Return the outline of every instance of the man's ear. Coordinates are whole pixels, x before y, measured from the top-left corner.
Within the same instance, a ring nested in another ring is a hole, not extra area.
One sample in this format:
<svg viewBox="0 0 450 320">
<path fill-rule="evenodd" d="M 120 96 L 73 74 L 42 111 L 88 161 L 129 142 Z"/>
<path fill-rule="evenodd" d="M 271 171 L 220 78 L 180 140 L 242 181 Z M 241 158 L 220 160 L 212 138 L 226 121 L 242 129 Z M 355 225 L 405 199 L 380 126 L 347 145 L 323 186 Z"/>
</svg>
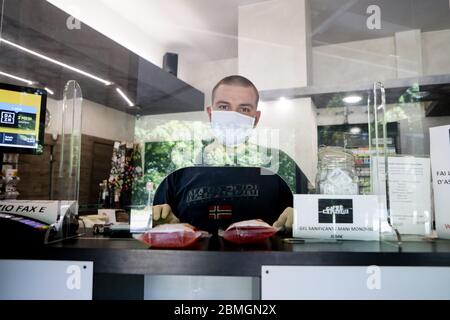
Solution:
<svg viewBox="0 0 450 320">
<path fill-rule="evenodd" d="M 260 117 L 261 115 L 261 111 L 257 111 L 256 114 L 255 118 L 255 122 L 254 127 L 256 127 L 259 122 Z"/>
<path fill-rule="evenodd" d="M 209 106 L 207 108 L 206 106 L 206 111 L 208 115 L 210 123 L 212 119 L 212 108 L 213 107 Z"/>
</svg>

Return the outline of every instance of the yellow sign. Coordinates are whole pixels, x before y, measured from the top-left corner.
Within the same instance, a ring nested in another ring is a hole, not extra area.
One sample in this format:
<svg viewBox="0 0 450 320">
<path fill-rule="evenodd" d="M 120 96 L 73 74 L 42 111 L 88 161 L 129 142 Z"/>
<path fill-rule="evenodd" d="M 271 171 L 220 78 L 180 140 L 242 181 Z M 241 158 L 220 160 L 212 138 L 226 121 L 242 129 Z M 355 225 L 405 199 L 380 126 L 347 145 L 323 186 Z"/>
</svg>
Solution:
<svg viewBox="0 0 450 320">
<path fill-rule="evenodd" d="M 40 95 L 22 92 L 0 89 L 0 110 L 1 114 L 0 119 L 0 132 L 15 135 L 23 135 L 34 136 L 37 143 L 39 136 L 39 129 L 42 97 Z"/>
</svg>

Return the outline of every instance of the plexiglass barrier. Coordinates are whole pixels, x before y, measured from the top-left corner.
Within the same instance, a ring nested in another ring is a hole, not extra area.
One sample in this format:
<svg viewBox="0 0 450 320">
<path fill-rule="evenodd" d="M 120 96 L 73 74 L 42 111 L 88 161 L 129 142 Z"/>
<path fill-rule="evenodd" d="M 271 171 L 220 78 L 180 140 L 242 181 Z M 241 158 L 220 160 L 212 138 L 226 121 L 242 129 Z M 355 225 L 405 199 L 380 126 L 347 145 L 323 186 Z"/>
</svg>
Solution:
<svg viewBox="0 0 450 320">
<path fill-rule="evenodd" d="M 386 156 L 386 138 L 387 130 L 384 115 L 385 100 L 383 84 L 376 82 L 373 87 L 350 94 L 342 93 L 328 94 L 332 97 L 326 101 L 315 100 L 321 104 L 316 105 L 317 111 L 318 153 L 315 188 L 311 190 L 309 195 L 295 195 L 294 205 L 295 209 L 293 232 L 295 237 L 328 240 L 361 240 L 376 241 L 381 239 L 385 233 L 390 234 L 394 231 L 390 226 L 388 220 L 386 189 L 384 182 L 385 169 L 377 164 L 377 160 Z"/>
<path fill-rule="evenodd" d="M 395 148 L 392 143 L 391 139 L 388 138 L 388 133 L 386 119 L 386 91 L 383 83 L 379 82 L 374 82 L 373 89 L 369 94 L 368 105 L 369 110 L 368 114 L 369 128 L 369 142 L 370 146 L 369 150 L 370 170 L 371 179 L 370 184 L 372 193 L 376 195 L 378 199 L 380 239 L 396 241 L 401 241 L 398 231 L 392 225 L 389 207 L 389 185 L 386 179 L 388 167 L 386 161 L 390 152 L 395 154 Z"/>
<path fill-rule="evenodd" d="M 82 107 L 83 99 L 81 87 L 76 81 L 72 80 L 65 85 L 62 104 L 61 127 L 61 141 L 59 155 L 59 166 L 57 170 L 56 183 L 57 188 L 53 190 L 52 200 L 58 200 L 58 215 L 61 217 L 59 222 L 60 226 L 61 238 L 67 238 L 67 236 L 74 236 L 76 232 L 75 228 L 79 225 L 75 218 L 78 216 L 79 200 L 80 170 L 81 148 L 82 112 Z"/>
<path fill-rule="evenodd" d="M 65 200 L 73 200 L 78 201 L 79 197 L 80 164 L 81 150 L 82 109 L 82 104 L 83 100 L 81 88 L 76 81 L 70 81 L 65 85 L 62 107 L 62 114 L 61 141 L 59 159 L 59 165 L 57 178 L 58 180 L 58 187 L 53 196 L 54 199 Z"/>
</svg>

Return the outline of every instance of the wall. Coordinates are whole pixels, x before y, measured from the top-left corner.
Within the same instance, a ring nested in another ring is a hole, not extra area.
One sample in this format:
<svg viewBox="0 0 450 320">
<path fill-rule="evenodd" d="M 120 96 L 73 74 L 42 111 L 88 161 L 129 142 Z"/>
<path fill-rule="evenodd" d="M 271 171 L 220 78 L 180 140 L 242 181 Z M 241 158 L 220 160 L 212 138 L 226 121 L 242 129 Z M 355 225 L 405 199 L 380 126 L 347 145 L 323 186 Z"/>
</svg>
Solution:
<svg viewBox="0 0 450 320">
<path fill-rule="evenodd" d="M 226 76 L 233 75 L 238 73 L 238 58 L 211 61 L 203 63 L 192 64 L 184 63 L 181 57 L 178 77 L 182 80 L 188 83 L 205 94 L 205 106 L 211 105 L 211 93 L 214 85 Z"/>
<path fill-rule="evenodd" d="M 238 43 L 239 63 L 239 73 L 248 77 L 254 81 L 259 90 L 266 90 L 282 88 L 302 87 L 308 85 L 310 76 L 308 63 L 311 47 L 308 35 L 310 31 L 308 1 L 302 0 L 279 0 L 275 1 L 269 1 L 239 7 Z"/>
<path fill-rule="evenodd" d="M 133 116 L 105 106 L 87 100 L 83 100 L 82 129 L 82 133 L 93 136 L 111 140 L 126 141 L 134 141 L 134 135 L 135 117 Z M 47 107 L 51 114 L 51 122 L 49 128 L 46 129 L 46 133 L 61 133 L 62 101 L 58 101 L 48 98 Z"/>
<path fill-rule="evenodd" d="M 423 73 L 422 46 L 422 35 L 420 30 L 417 29 L 399 32 L 396 32 L 394 36 L 395 40 L 395 51 L 397 74 L 396 78 L 420 77 Z"/>
<path fill-rule="evenodd" d="M 357 83 L 379 80 L 396 79 L 396 71 L 395 46 L 394 37 L 371 40 L 350 42 L 330 45 L 326 45 L 313 48 L 313 85 L 320 85 L 359 84 Z"/>
<path fill-rule="evenodd" d="M 430 32 L 422 33 L 422 41 L 423 67 L 425 75 L 442 74 L 450 74 L 450 30 L 441 30 Z"/>
<path fill-rule="evenodd" d="M 404 42 L 400 40 L 402 32 L 392 37 L 350 42 L 314 47 L 312 51 L 313 63 L 313 82 L 314 86 L 367 83 L 373 81 L 382 81 L 404 76 L 415 76 L 409 70 L 405 70 L 405 57 L 402 64 L 399 56 L 408 53 L 408 47 L 414 39 Z M 419 33 L 420 43 L 412 48 L 416 50 L 421 50 L 421 54 L 422 66 L 418 68 L 421 72 L 416 73 L 426 75 L 450 74 L 450 29 L 438 31 Z M 399 48 L 400 44 L 406 48 Z M 401 69 L 399 73 L 397 68 Z"/>
<path fill-rule="evenodd" d="M 309 2 L 305 0 L 276 0 L 239 7 L 239 24 L 238 28 L 239 56 L 239 73 L 248 77 L 253 81 L 259 90 L 278 89 L 309 86 L 311 79 L 311 44 L 308 36 L 310 32 L 310 14 Z M 277 130 L 279 134 L 280 148 L 294 159 L 311 182 L 315 181 L 317 161 L 317 136 L 316 109 L 310 98 L 267 102 L 262 107 L 261 123 L 257 126 L 260 129 L 268 128 Z"/>
</svg>

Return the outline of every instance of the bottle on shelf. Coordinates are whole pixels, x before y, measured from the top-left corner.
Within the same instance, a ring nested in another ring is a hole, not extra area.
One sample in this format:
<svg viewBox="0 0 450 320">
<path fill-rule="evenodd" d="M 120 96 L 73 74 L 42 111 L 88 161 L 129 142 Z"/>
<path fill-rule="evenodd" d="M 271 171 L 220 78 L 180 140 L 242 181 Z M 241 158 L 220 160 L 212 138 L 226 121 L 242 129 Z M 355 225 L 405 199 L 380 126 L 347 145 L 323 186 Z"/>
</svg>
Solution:
<svg viewBox="0 0 450 320">
<path fill-rule="evenodd" d="M 102 198 L 103 208 L 108 208 L 110 199 L 108 187 L 108 183 L 107 180 L 104 180 L 103 183 L 103 191 Z"/>
<path fill-rule="evenodd" d="M 108 191 L 109 195 L 108 208 L 113 209 L 115 205 L 115 189 L 113 185 L 111 184 L 109 185 L 109 189 Z"/>
<path fill-rule="evenodd" d="M 99 208 L 103 207 L 104 203 L 103 194 L 104 191 L 103 182 L 101 183 L 99 183 L 99 192 L 98 197 L 97 204 Z"/>
<path fill-rule="evenodd" d="M 114 193 L 114 204 L 113 208 L 118 209 L 122 208 L 121 207 L 120 202 L 120 190 L 118 189 L 116 189 Z"/>
<path fill-rule="evenodd" d="M 148 211 L 149 215 L 148 226 L 147 226 L 150 230 L 153 226 L 153 197 L 154 183 L 150 181 L 148 181 L 146 185 L 146 189 L 148 193 L 148 196 L 146 210 Z"/>
<path fill-rule="evenodd" d="M 147 206 L 150 206 L 150 208 L 153 204 L 153 193 L 154 185 L 153 183 L 149 181 L 146 185 L 146 189 L 148 192 Z"/>
</svg>

